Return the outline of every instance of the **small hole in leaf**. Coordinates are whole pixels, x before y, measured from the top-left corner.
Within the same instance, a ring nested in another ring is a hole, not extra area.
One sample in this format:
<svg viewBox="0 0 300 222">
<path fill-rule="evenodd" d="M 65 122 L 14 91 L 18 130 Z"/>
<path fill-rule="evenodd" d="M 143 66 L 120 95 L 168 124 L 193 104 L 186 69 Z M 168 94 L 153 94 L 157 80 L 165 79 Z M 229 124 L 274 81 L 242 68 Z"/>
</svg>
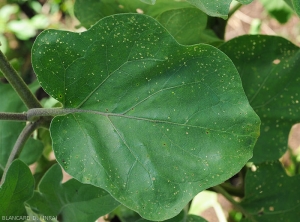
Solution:
<svg viewBox="0 0 300 222">
<path fill-rule="evenodd" d="M 276 65 L 280 63 L 281 61 L 279 59 L 275 59 L 274 61 L 273 59 L 273 64 L 277 64 Z"/>
</svg>

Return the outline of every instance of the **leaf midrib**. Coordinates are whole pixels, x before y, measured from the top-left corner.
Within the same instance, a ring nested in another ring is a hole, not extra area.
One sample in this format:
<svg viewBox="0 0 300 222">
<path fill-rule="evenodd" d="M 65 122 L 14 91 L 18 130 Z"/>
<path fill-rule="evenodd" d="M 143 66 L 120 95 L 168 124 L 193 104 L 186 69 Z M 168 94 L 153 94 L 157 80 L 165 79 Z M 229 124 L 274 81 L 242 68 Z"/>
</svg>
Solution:
<svg viewBox="0 0 300 222">
<path fill-rule="evenodd" d="M 184 123 L 178 123 L 165 120 L 157 120 L 148 118 L 132 116 L 127 115 L 123 114 L 115 113 L 102 112 L 100 111 L 90 110 L 71 108 L 63 108 L 65 109 L 60 109 L 62 110 L 62 114 L 71 114 L 73 115 L 75 113 L 86 113 L 91 114 L 100 115 L 104 116 L 108 118 L 113 116 L 114 117 L 119 117 L 136 120 L 146 121 L 156 123 L 163 123 L 173 125 L 202 129 L 216 132 L 229 134 L 239 136 L 243 136 L 248 137 L 248 136 L 256 138 L 253 136 L 247 134 L 243 135 L 244 134 L 238 134 L 226 131 L 227 130 L 214 129 L 206 127 L 199 126 L 186 124 Z M 229 127 L 232 128 L 232 127 L 233 126 Z"/>
</svg>

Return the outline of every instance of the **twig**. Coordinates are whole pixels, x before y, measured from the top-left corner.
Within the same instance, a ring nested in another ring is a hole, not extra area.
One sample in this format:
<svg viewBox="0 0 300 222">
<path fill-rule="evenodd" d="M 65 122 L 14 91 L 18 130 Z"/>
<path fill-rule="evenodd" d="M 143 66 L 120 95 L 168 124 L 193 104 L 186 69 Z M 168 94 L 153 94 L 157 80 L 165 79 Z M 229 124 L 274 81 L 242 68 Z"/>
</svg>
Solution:
<svg viewBox="0 0 300 222">
<path fill-rule="evenodd" d="M 244 191 L 242 187 L 235 187 L 230 184 L 225 182 L 225 183 L 220 184 L 221 187 L 227 192 L 231 195 L 233 195 L 239 197 L 244 197 Z"/>
<path fill-rule="evenodd" d="M 233 199 L 231 195 L 227 193 L 225 189 L 224 189 L 220 186 L 215 186 L 211 188 L 213 189 L 211 190 L 213 190 L 218 193 L 222 194 L 233 206 L 249 219 L 251 220 L 249 221 L 256 222 L 256 220 L 237 202 Z"/>
<path fill-rule="evenodd" d="M 0 112 L 0 120 L 6 120 L 21 121 L 27 121 L 27 115 L 24 111 L 24 113 L 14 113 Z"/>
<path fill-rule="evenodd" d="M 236 2 L 232 7 L 229 12 L 228 15 L 228 20 L 242 5 L 242 4 L 238 2 Z"/>
<path fill-rule="evenodd" d="M 25 144 L 25 143 L 33 132 L 41 125 L 43 120 L 38 120 L 38 121 L 31 123 L 30 123 L 24 127 L 24 128 L 20 134 L 11 152 L 6 164 L 3 175 L 1 181 L 1 185 L 4 183 L 7 172 L 12 162 L 17 156 L 21 151 Z"/>
<path fill-rule="evenodd" d="M 0 51 L 0 69 L 5 77 L 14 89 L 18 94 L 24 103 L 28 108 L 42 108 L 42 106 L 23 80 L 17 73 L 13 67 L 10 64 L 4 54 Z"/>
</svg>

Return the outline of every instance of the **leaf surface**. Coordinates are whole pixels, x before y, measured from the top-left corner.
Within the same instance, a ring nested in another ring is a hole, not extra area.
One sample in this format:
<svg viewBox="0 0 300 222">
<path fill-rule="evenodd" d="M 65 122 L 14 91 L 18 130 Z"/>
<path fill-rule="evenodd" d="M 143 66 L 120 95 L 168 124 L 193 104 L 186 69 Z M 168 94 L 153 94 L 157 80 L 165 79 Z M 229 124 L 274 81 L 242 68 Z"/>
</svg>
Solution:
<svg viewBox="0 0 300 222">
<path fill-rule="evenodd" d="M 262 120 L 261 130 L 261 134 L 254 149 L 254 156 L 251 161 L 258 162 L 262 162 L 270 160 L 276 160 L 280 158 L 286 150 L 288 135 L 292 125 L 300 121 L 300 94 L 299 90 L 300 76 L 299 70 L 300 56 L 299 48 L 282 37 L 256 35 L 258 36 L 245 36 L 236 38 L 223 45 L 219 48 L 230 57 L 239 71 L 243 84 L 244 89 L 251 105 Z"/>
<path fill-rule="evenodd" d="M 149 16 L 135 14 L 123 14 L 104 18 L 86 32 L 79 33 L 51 30 L 43 32 L 34 43 L 32 56 L 34 69 L 43 88 L 53 97 L 60 101 L 69 114 L 53 118 L 50 129 L 56 158 L 68 173 L 83 183 L 89 183 L 103 188 L 124 205 L 138 212 L 144 219 L 159 220 L 171 218 L 178 214 L 191 198 L 204 189 L 222 182 L 239 171 L 252 155 L 252 149 L 259 133 L 260 120 L 251 108 L 243 91 L 238 73 L 229 58 L 216 48 L 203 44 L 188 46 L 179 45 L 162 26 Z"/>
<path fill-rule="evenodd" d="M 23 162 L 19 160 L 15 160 L 10 166 L 7 172 L 5 181 L 0 188 L 0 215 L 10 218 L 10 216 L 14 217 L 23 216 L 27 216 L 25 208 L 24 202 L 31 198 L 33 194 L 34 186 L 34 179 L 29 168 Z M 19 221 L 16 219 L 12 221 Z"/>
<path fill-rule="evenodd" d="M 96 0 L 76 0 L 74 7 L 74 12 L 77 18 L 81 23 L 84 27 L 88 28 L 99 20 L 107 16 L 115 14 L 124 13 L 140 13 L 149 15 L 155 18 L 165 11 L 182 8 L 193 7 L 192 5 L 186 2 L 181 1 L 179 2 L 175 0 L 161 0 L 157 2 L 153 5 L 149 4 L 145 4 L 145 3 L 139 0 L 121 0 L 117 1 L 105 0 L 100 1 Z"/>
<path fill-rule="evenodd" d="M 38 186 L 38 191 L 34 191 L 34 196 L 27 202 L 34 211 L 42 215 L 49 216 L 56 216 L 60 215 L 64 221 L 95 221 L 100 217 L 110 212 L 120 204 L 114 199 L 108 193 L 102 189 L 91 185 L 81 183 L 75 179 L 71 179 L 62 184 L 62 172 L 60 167 L 57 163 L 49 169 L 40 182 Z"/>
<path fill-rule="evenodd" d="M 300 1 L 298 0 L 285 0 L 286 3 L 293 9 L 294 9 L 294 10 L 298 16 L 299 18 L 300 14 Z"/>
<path fill-rule="evenodd" d="M 268 162 L 256 165 L 254 170 L 248 170 L 245 180 L 245 197 L 241 204 L 246 211 L 251 215 L 253 220 L 260 221 L 270 222 L 277 221 L 297 221 L 300 216 L 300 190 L 299 192 L 300 175 L 291 177 L 287 176 L 279 161 L 275 162 Z"/>
<path fill-rule="evenodd" d="M 170 33 L 174 37 L 178 43 L 185 45 L 191 45 L 199 43 L 220 42 L 221 40 L 214 34 L 212 30 L 206 29 L 207 23 L 207 15 L 201 11 L 195 8 L 183 8 L 179 9 L 175 9 L 166 11 L 162 13 L 156 18 Z"/>
<path fill-rule="evenodd" d="M 121 0 L 117 1 L 105 0 L 100 1 L 98 0 L 76 0 L 74 7 L 74 12 L 76 16 L 81 23 L 84 27 L 88 28 L 95 23 L 100 19 L 110 15 L 121 13 L 141 13 L 149 15 L 155 18 L 161 14 L 169 10 L 190 7 L 195 7 L 199 9 L 208 15 L 214 17 L 220 17 L 224 19 L 227 19 L 230 7 L 232 0 L 188 0 L 184 1 L 168 0 L 161 0 L 156 2 L 155 0 Z M 242 4 L 248 4 L 252 2 L 252 0 L 240 0 L 239 2 Z"/>
</svg>

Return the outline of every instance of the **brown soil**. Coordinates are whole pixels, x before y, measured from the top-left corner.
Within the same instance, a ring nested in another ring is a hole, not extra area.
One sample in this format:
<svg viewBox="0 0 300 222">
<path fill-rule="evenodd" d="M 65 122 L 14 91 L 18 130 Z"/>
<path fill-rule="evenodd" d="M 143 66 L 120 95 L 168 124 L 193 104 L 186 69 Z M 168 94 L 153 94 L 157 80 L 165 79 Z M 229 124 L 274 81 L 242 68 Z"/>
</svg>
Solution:
<svg viewBox="0 0 300 222">
<path fill-rule="evenodd" d="M 255 0 L 251 3 L 243 6 L 237 11 L 232 15 L 228 21 L 228 26 L 227 24 L 225 39 L 228 40 L 241 35 L 249 34 L 250 26 L 255 22 L 258 18 L 261 22 L 260 34 L 273 35 L 281 36 L 291 41 L 296 45 L 300 46 L 300 19 L 296 14 L 290 18 L 286 24 L 281 24 L 275 19 L 270 17 L 264 9 L 262 5 L 259 0 Z"/>
</svg>

